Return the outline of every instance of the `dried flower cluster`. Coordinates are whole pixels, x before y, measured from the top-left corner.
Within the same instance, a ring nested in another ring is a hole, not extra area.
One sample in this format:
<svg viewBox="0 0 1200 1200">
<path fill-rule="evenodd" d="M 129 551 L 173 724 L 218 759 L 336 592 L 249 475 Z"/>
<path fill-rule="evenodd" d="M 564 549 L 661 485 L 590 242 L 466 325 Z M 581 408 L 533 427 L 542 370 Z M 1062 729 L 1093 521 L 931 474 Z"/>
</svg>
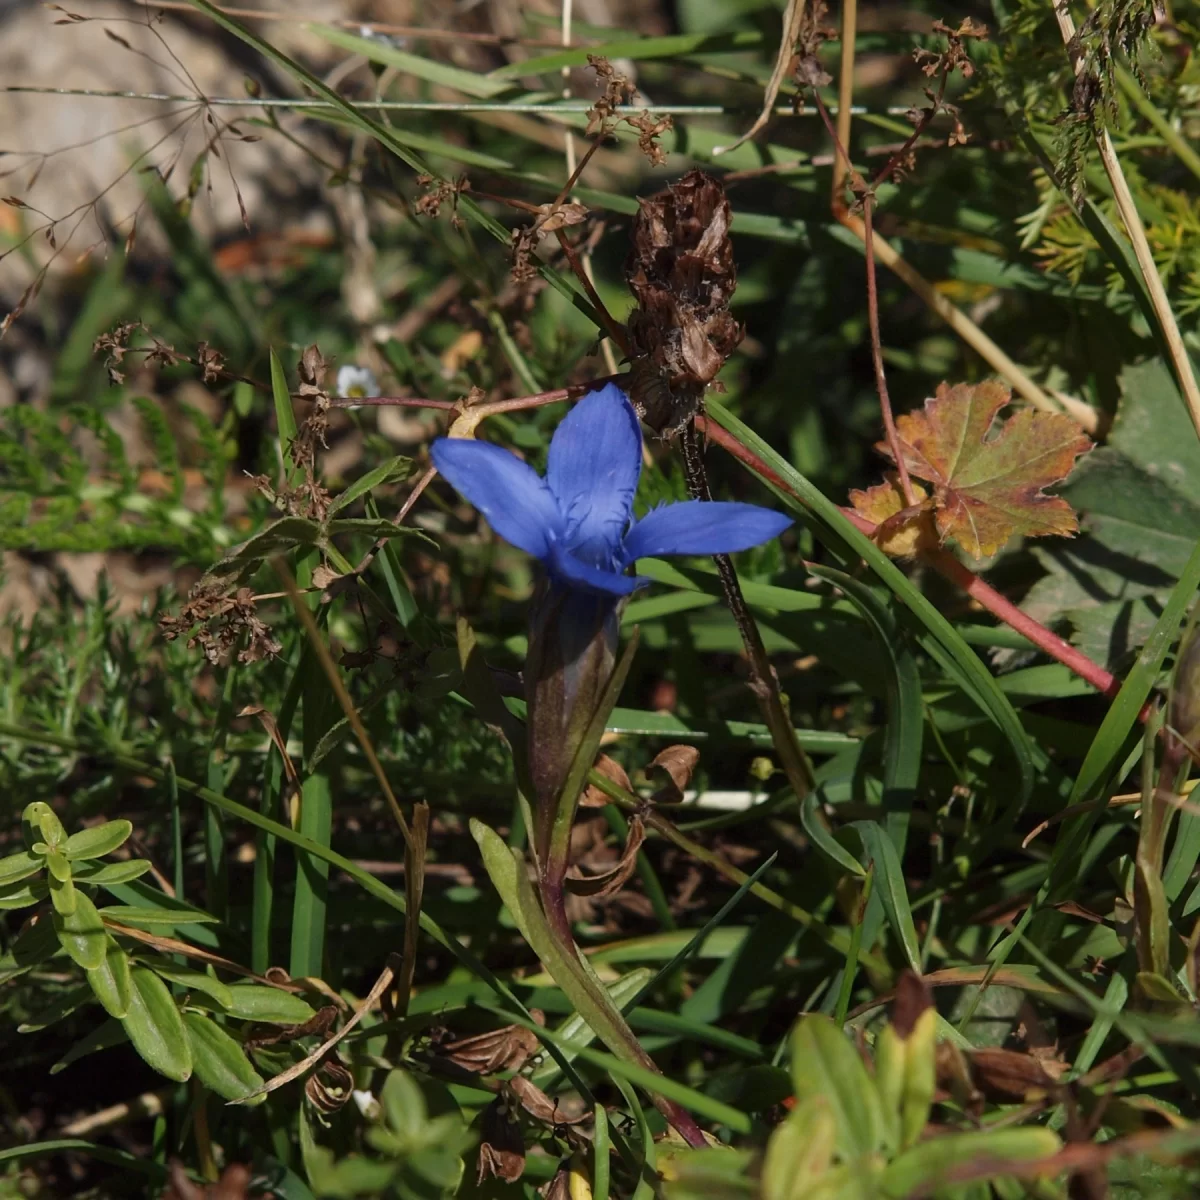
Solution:
<svg viewBox="0 0 1200 1200">
<path fill-rule="evenodd" d="M 633 244 L 626 268 L 627 281 L 638 303 L 627 324 L 633 361 L 632 398 L 640 416 L 655 431 L 669 436 L 681 430 L 699 411 L 704 393 L 742 339 L 743 331 L 730 312 L 730 301 L 736 286 L 736 271 L 730 234 L 731 208 L 721 183 L 696 169 L 660 193 L 642 200 L 633 227 Z"/>
</svg>

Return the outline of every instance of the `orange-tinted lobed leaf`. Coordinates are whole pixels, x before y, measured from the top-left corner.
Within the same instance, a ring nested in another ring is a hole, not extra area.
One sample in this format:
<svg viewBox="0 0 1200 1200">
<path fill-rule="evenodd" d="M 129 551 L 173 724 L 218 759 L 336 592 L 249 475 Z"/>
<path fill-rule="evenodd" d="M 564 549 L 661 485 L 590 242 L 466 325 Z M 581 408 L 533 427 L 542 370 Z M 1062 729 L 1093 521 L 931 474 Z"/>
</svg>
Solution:
<svg viewBox="0 0 1200 1200">
<path fill-rule="evenodd" d="M 1076 422 L 1064 414 L 1046 414 L 1030 408 L 1019 409 L 989 437 L 997 414 L 1011 401 L 1010 391 L 998 382 L 977 385 L 940 385 L 935 397 L 926 401 L 923 411 L 903 415 L 896 421 L 901 453 L 910 474 L 932 483 L 934 515 L 939 540 L 952 537 L 970 555 L 980 559 L 994 554 L 1013 536 L 1071 535 L 1079 528 L 1074 511 L 1064 499 L 1043 494 L 1044 488 L 1067 477 L 1077 457 L 1092 446 Z M 880 442 L 878 448 L 890 457 L 889 446 Z"/>
<path fill-rule="evenodd" d="M 897 477 L 889 473 L 884 482 L 864 491 L 852 490 L 849 497 L 854 510 L 876 526 L 873 538 L 883 551 L 893 557 L 908 558 L 939 545 L 939 537 L 934 523 L 933 504 L 924 488 L 913 483 L 914 496 L 918 503 L 907 508 Z"/>
</svg>

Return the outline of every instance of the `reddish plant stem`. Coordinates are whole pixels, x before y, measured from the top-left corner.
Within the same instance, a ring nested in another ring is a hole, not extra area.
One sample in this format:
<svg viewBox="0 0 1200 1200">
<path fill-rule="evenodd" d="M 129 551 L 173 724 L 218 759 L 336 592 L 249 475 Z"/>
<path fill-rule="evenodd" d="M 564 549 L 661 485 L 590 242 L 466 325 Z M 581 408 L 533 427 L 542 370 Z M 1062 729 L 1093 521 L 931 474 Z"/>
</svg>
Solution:
<svg viewBox="0 0 1200 1200">
<path fill-rule="evenodd" d="M 863 198 L 864 237 L 869 327 L 875 376 L 885 434 L 896 465 L 900 484 L 906 506 L 913 507 L 917 502 L 895 423 L 887 385 L 882 353 L 873 238 L 873 219 L 874 196 L 869 193 Z"/>
<path fill-rule="evenodd" d="M 610 337 L 624 355 L 629 356 L 629 345 L 624 329 L 610 314 L 570 241 L 564 230 L 557 230 L 557 238 L 572 270 L 583 288 Z"/>
<path fill-rule="evenodd" d="M 925 556 L 923 560 L 1008 626 L 1023 635 L 1040 650 L 1060 662 L 1107 696 L 1115 695 L 1121 684 L 1110 673 L 1019 608 L 947 551 L 939 549 Z M 793 496 L 795 492 L 752 451 L 714 422 L 699 416 L 696 424 L 708 437 L 769 483 Z M 869 536 L 874 533 L 876 526 L 851 509 L 842 509 L 843 515 L 861 531 Z"/>
<path fill-rule="evenodd" d="M 878 305 L 872 217 L 874 201 L 873 185 L 869 188 L 853 165 L 819 93 L 814 89 L 816 105 L 835 147 L 836 154 L 842 159 L 854 190 L 861 198 L 863 211 L 868 317 L 873 365 L 885 436 L 897 468 L 901 490 L 907 507 L 911 507 L 917 502 L 894 420 L 883 361 Z M 881 179 L 890 168 L 890 162 L 879 175 Z M 840 198 L 835 197 L 835 204 L 841 204 Z"/>
</svg>

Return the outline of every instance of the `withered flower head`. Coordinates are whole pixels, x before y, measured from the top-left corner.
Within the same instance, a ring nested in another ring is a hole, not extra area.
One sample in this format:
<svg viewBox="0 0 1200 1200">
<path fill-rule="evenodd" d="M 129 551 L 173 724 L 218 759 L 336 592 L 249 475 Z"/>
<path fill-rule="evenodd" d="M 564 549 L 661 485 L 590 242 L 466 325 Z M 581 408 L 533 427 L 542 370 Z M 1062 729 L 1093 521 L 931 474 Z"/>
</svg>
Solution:
<svg viewBox="0 0 1200 1200">
<path fill-rule="evenodd" d="M 716 179 L 696 169 L 660 193 L 640 200 L 633 226 L 633 245 L 626 266 L 627 280 L 638 304 L 627 325 L 633 363 L 631 396 L 639 414 L 652 429 L 668 436 L 679 431 L 699 411 L 704 391 L 742 340 L 743 331 L 728 309 L 737 281 L 730 234 L 731 210 L 723 187 Z"/>
</svg>

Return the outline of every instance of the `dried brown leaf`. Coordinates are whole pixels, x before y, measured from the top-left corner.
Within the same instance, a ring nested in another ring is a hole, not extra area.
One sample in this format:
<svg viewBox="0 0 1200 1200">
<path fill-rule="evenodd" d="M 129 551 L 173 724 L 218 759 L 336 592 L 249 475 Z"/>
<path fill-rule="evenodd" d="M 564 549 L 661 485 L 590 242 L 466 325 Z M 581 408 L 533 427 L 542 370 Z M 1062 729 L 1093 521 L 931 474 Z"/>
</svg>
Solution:
<svg viewBox="0 0 1200 1200">
<path fill-rule="evenodd" d="M 478 1162 L 477 1184 L 482 1184 L 489 1177 L 494 1176 L 512 1184 L 521 1178 L 525 1165 L 525 1147 L 520 1127 L 504 1099 L 499 1097 L 487 1105 L 482 1117 Z"/>
<path fill-rule="evenodd" d="M 647 767 L 647 773 L 658 771 L 664 773 L 668 780 L 655 794 L 653 799 L 656 804 L 680 804 L 700 759 L 700 751 L 694 746 L 680 744 L 668 747 L 659 753 Z"/>
<path fill-rule="evenodd" d="M 637 854 L 645 838 L 644 822 L 640 816 L 635 814 L 630 822 L 626 845 L 622 854 L 616 865 L 608 871 L 596 876 L 568 875 L 565 886 L 570 893 L 595 899 L 611 896 L 620 890 L 632 875 L 637 865 Z"/>
<path fill-rule="evenodd" d="M 500 1029 L 460 1039 L 437 1047 L 439 1057 L 445 1058 L 466 1070 L 482 1075 L 490 1075 L 505 1070 L 518 1071 L 538 1049 L 540 1043 L 536 1034 L 523 1026 L 511 1025 Z M 538 1010 L 530 1010 L 538 1025 L 544 1024 L 544 1015 Z"/>
<path fill-rule="evenodd" d="M 596 761 L 594 769 L 620 787 L 628 791 L 632 791 L 632 786 L 628 776 L 621 764 L 608 756 L 601 754 Z M 589 784 L 580 798 L 580 807 L 589 808 L 602 808 L 612 801 L 597 785 Z"/>
</svg>

